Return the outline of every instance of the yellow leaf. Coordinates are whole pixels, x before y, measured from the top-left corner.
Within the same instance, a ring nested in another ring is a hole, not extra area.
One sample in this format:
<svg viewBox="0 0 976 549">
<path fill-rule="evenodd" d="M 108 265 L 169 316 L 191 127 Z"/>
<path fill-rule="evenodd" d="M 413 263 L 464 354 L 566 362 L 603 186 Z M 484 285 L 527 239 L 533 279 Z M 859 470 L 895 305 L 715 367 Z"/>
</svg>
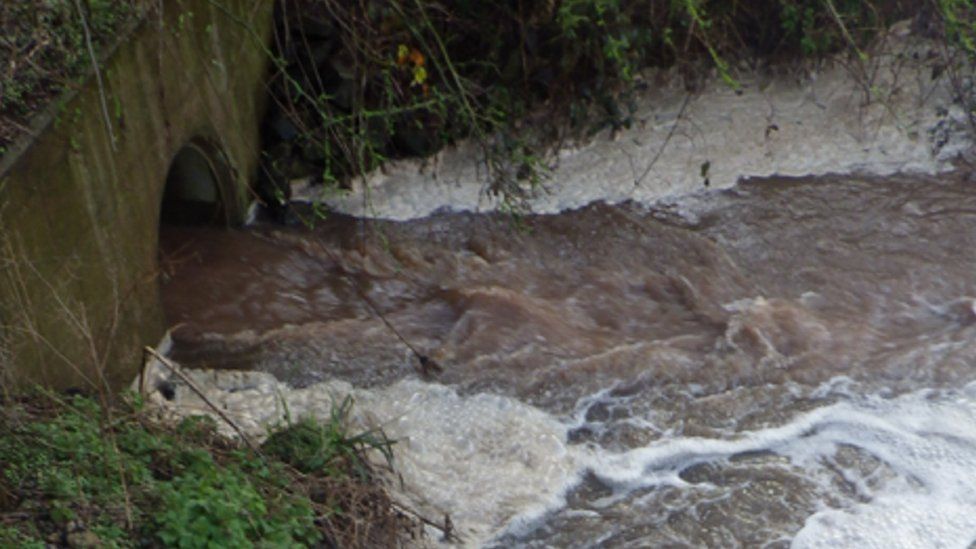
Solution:
<svg viewBox="0 0 976 549">
<path fill-rule="evenodd" d="M 397 54 L 396 63 L 401 66 L 406 64 L 407 60 L 410 55 L 410 49 L 405 44 L 400 44 L 397 49 Z"/>
<path fill-rule="evenodd" d="M 411 85 L 421 85 L 425 84 L 428 75 L 426 69 L 422 66 L 416 66 L 413 70 L 413 80 Z"/>
</svg>

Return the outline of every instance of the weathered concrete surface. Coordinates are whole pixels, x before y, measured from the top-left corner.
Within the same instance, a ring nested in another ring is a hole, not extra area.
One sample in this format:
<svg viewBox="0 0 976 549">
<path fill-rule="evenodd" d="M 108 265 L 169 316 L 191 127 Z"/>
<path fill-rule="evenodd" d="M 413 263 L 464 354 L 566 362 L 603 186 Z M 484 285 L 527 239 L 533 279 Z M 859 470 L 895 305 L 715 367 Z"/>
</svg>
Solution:
<svg viewBox="0 0 976 549">
<path fill-rule="evenodd" d="M 273 18 L 272 0 L 165 0 L 102 65 L 107 119 L 101 108 L 102 97 L 94 77 L 76 94 L 60 102 L 31 143 L 0 161 L 0 370 L 19 384 L 38 382 L 58 388 L 107 383 L 115 387 L 131 380 L 141 363 L 141 346 L 157 341 L 165 328 L 159 298 L 158 238 L 160 207 L 168 170 L 177 152 L 190 141 L 210 154 L 228 222 L 239 221 L 249 199 L 247 186 L 256 169 L 264 80 L 268 60 L 265 47 L 269 40 Z"/>
</svg>

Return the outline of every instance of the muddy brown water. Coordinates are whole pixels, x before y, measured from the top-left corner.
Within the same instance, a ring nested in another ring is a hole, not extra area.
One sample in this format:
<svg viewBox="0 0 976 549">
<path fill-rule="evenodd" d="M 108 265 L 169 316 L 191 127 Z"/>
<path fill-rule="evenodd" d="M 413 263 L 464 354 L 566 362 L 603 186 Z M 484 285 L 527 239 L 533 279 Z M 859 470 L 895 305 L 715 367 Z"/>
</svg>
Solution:
<svg viewBox="0 0 976 549">
<path fill-rule="evenodd" d="M 946 394 L 976 380 L 976 188 L 962 176 L 881 178 L 766 179 L 744 182 L 730 190 L 687 197 L 653 206 L 592 204 L 579 210 L 515 220 L 500 214 L 445 213 L 409 222 L 364 221 L 333 215 L 311 230 L 261 226 L 236 231 L 167 228 L 162 236 L 164 306 L 174 330 L 174 358 L 191 367 L 263 370 L 298 387 L 337 377 L 361 387 L 381 387 L 418 374 L 413 355 L 374 311 L 378 310 L 413 347 L 435 359 L 444 369 L 434 379 L 464 394 L 492 393 L 512 397 L 565 421 L 567 444 L 592 447 L 613 457 L 588 467 L 567 491 L 564 505 L 498 536 L 498 546 L 786 546 L 792 542 L 814 546 L 846 531 L 843 545 L 857 543 L 832 512 L 864 515 L 897 491 L 941 484 L 900 463 L 887 434 L 872 445 L 868 417 L 911 417 L 922 401 L 955 402 Z M 947 531 L 976 536 L 976 524 L 962 520 Z M 819 427 L 779 436 L 803 417 Z M 920 390 L 937 391 L 889 409 Z M 976 460 L 976 439 L 964 443 Z M 810 440 L 823 440 L 823 448 L 809 450 Z M 640 461 L 636 468 L 621 463 L 624 458 Z M 665 457 L 650 455 L 666 446 Z"/>
</svg>

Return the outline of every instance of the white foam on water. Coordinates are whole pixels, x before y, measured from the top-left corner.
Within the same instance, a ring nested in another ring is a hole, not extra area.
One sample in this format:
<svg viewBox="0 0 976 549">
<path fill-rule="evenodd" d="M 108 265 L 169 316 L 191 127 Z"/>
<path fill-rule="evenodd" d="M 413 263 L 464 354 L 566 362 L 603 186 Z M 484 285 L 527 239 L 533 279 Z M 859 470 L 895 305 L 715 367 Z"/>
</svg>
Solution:
<svg viewBox="0 0 976 549">
<path fill-rule="evenodd" d="M 502 534 L 519 535 L 550 512 L 564 507 L 567 492 L 589 471 L 613 489 L 615 501 L 640 488 L 664 485 L 692 488 L 679 476 L 684 469 L 703 462 L 721 464 L 742 452 L 771 452 L 787 458 L 795 469 L 838 498 L 809 517 L 792 542 L 795 547 L 966 547 L 976 539 L 976 382 L 959 390 L 922 390 L 896 397 L 859 394 L 846 377 L 832 380 L 813 393 L 836 402 L 799 414 L 786 423 L 718 438 L 674 437 L 668 434 L 648 446 L 621 452 L 568 443 L 568 431 L 583 422 L 581 413 L 564 421 L 513 398 L 485 393 L 462 395 L 443 385 L 408 378 L 383 388 L 359 389 L 339 380 L 297 389 L 288 387 L 264 372 L 196 371 L 187 372 L 208 397 L 256 440 L 271 426 L 306 415 L 328 418 L 336 404 L 348 396 L 355 400 L 351 421 L 359 429 L 379 427 L 395 441 L 395 467 L 403 482 L 403 500 L 435 519 L 448 512 L 467 546 L 479 546 Z M 835 485 L 838 467 L 829 467 L 841 447 L 854 449 L 885 467 L 885 476 L 846 468 L 844 482 L 857 487 L 859 499 L 839 494 Z M 196 395 L 178 383 L 175 400 L 163 402 L 157 392 L 149 396 L 179 415 L 212 412 Z M 142 383 L 151 390 L 160 379 L 174 379 L 156 363 L 148 368 Z M 605 391 L 581 400 L 581 408 L 604 397 Z"/>
<path fill-rule="evenodd" d="M 794 547 L 845 547 L 876 548 L 969 547 L 976 539 L 976 387 L 971 385 L 963 391 L 940 393 L 923 391 L 891 400 L 875 399 L 838 410 L 836 420 L 827 424 L 808 440 L 789 449 L 795 462 L 811 465 L 823 457 L 825 447 L 831 444 L 846 444 L 860 447 L 886 463 L 897 475 L 874 491 L 869 502 L 857 504 L 845 509 L 825 509 L 811 516 L 793 541 Z"/>
<path fill-rule="evenodd" d="M 566 491 L 577 482 L 583 464 L 581 450 L 567 444 L 567 427 L 543 411 L 508 397 L 482 393 L 464 396 L 443 385 L 408 379 L 383 388 L 359 389 L 340 381 L 325 382 L 299 389 L 289 388 L 266 373 L 223 371 L 187 371 L 200 389 L 255 440 L 263 439 L 269 427 L 307 416 L 328 419 L 335 405 L 348 396 L 354 400 L 352 423 L 357 429 L 381 428 L 394 443 L 395 491 L 401 478 L 403 491 L 397 495 L 414 509 L 437 522 L 447 513 L 466 546 L 481 546 L 504 528 L 531 521 L 563 505 Z M 180 416 L 196 413 L 215 415 L 201 399 L 158 365 L 150 365 L 144 377 L 150 388 L 160 379 L 168 379 L 178 385 L 173 401 L 165 401 L 155 392 L 149 398 Z M 214 417 L 226 435 L 235 436 L 234 431 Z"/>
<path fill-rule="evenodd" d="M 539 409 L 507 397 L 482 393 L 461 397 L 452 388 L 413 380 L 406 380 L 377 391 L 357 391 L 357 402 L 392 437 L 398 440 L 396 470 L 405 479 L 417 501 L 450 514 L 469 544 L 484 541 L 505 526 L 534 519 L 563 504 L 565 491 L 577 481 L 582 455 L 567 443 L 566 426 Z"/>
<path fill-rule="evenodd" d="M 683 438 L 661 440 L 649 446 L 617 454 L 593 453 L 589 466 L 597 477 L 620 493 L 655 485 L 686 486 L 679 473 L 690 466 L 707 462 L 720 463 L 741 452 L 769 451 L 789 458 L 792 464 L 823 484 L 824 490 L 836 492 L 827 479 L 837 471 L 825 468 L 841 447 L 855 448 L 883 464 L 892 474 L 882 479 L 858 478 L 855 471 L 847 471 L 845 481 L 857 486 L 865 501 L 851 500 L 837 509 L 825 506 L 807 520 L 793 541 L 793 547 L 878 547 L 967 547 L 976 540 L 976 383 L 957 391 L 922 390 L 895 398 L 876 396 L 857 396 L 799 415 L 784 425 L 744 433 L 729 439 Z"/>
<path fill-rule="evenodd" d="M 743 75 L 738 93 L 714 77 L 699 94 L 688 97 L 676 72 L 650 73 L 646 80 L 658 83 L 640 100 L 634 126 L 612 135 L 604 133 L 587 142 L 557 151 L 548 190 L 530 201 L 535 213 L 552 213 L 580 207 L 595 201 L 614 203 L 630 200 L 648 204 L 705 190 L 705 175 L 712 190 L 732 187 L 740 178 L 837 174 L 887 175 L 902 172 L 934 174 L 951 168 L 951 159 L 972 146 L 962 108 L 955 104 L 948 78 L 931 79 L 936 60 L 927 55 L 932 46 L 907 36 L 907 32 L 894 32 L 885 45 L 888 49 L 871 57 L 865 72 L 873 75 L 872 89 L 889 91 L 865 99 L 863 81 L 843 61 L 829 64 L 802 77 Z M 350 194 L 323 198 L 332 207 L 352 215 L 402 220 L 426 216 L 438 210 L 492 211 L 500 204 L 485 192 L 488 180 L 480 148 L 468 142 L 423 161 L 395 161 L 365 177 Z M 314 200 L 316 191 L 304 185 L 293 194 L 296 200 Z"/>
</svg>

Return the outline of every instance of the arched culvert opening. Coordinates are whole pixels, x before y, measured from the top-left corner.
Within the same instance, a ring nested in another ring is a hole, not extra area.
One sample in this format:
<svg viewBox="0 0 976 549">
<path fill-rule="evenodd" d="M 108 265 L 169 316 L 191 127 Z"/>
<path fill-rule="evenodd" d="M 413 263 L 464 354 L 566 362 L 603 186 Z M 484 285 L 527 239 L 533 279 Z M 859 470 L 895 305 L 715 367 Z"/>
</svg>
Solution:
<svg viewBox="0 0 976 549">
<path fill-rule="evenodd" d="M 197 138 L 184 145 L 174 156 L 169 167 L 161 199 L 158 233 L 158 260 L 160 287 L 164 317 L 169 324 L 176 324 L 182 320 L 172 314 L 173 303 L 194 299 L 194 295 L 177 295 L 167 291 L 168 285 L 179 277 L 194 277 L 194 267 L 207 255 L 206 251 L 213 248 L 226 231 L 211 229 L 239 225 L 243 217 L 239 193 L 233 172 L 220 148 L 208 140 Z"/>
<path fill-rule="evenodd" d="M 161 225 L 178 226 L 225 226 L 235 222 L 233 187 L 230 173 L 218 149 L 203 140 L 196 139 L 189 142 L 178 151 L 171 164 L 167 175 L 161 208 L 160 221 Z"/>
</svg>

